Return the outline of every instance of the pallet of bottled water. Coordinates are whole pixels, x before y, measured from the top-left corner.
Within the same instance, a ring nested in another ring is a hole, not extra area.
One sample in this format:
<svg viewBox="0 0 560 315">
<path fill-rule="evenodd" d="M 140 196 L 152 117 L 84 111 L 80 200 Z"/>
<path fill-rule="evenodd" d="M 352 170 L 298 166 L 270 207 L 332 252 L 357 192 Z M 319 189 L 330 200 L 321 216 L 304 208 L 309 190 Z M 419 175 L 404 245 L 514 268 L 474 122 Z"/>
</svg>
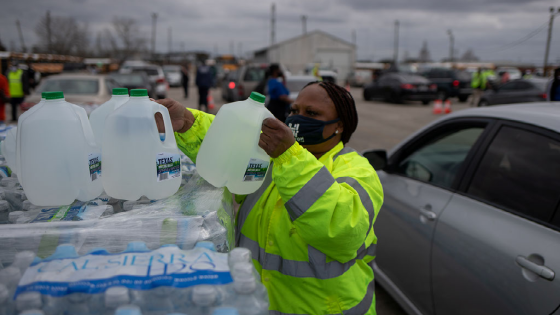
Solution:
<svg viewBox="0 0 560 315">
<path fill-rule="evenodd" d="M 183 250 L 173 243 L 151 251 L 144 242 L 130 242 L 121 253 L 109 253 L 105 248 L 96 248 L 83 255 L 79 255 L 74 246 L 69 244 L 58 245 L 53 254 L 43 259 L 38 258 L 33 252 L 25 251 L 17 253 L 12 263 L 0 271 L 0 314 L 7 315 L 23 314 L 56 315 L 137 315 L 141 314 L 166 315 L 174 314 L 229 315 L 256 315 L 268 313 L 268 298 L 265 288 L 258 280 L 256 271 L 251 263 L 251 251 L 241 248 L 233 249 L 229 254 L 216 252 L 212 242 L 199 242 L 190 250 Z"/>
</svg>

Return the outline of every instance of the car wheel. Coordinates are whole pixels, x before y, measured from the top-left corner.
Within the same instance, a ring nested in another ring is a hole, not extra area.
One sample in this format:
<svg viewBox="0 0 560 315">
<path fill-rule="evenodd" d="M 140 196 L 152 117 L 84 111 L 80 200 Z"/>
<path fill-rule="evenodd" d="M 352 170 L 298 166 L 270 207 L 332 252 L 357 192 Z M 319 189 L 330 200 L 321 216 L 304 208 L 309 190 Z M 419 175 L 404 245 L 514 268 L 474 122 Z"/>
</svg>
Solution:
<svg viewBox="0 0 560 315">
<path fill-rule="evenodd" d="M 489 105 L 487 100 L 480 100 L 478 104 L 478 107 L 485 107 Z"/>
<path fill-rule="evenodd" d="M 428 100 L 422 100 L 422 104 L 425 105 L 429 105 L 430 101 Z"/>
<path fill-rule="evenodd" d="M 462 95 L 458 97 L 459 101 L 459 102 L 463 103 L 467 101 L 469 97 L 468 95 Z"/>
</svg>

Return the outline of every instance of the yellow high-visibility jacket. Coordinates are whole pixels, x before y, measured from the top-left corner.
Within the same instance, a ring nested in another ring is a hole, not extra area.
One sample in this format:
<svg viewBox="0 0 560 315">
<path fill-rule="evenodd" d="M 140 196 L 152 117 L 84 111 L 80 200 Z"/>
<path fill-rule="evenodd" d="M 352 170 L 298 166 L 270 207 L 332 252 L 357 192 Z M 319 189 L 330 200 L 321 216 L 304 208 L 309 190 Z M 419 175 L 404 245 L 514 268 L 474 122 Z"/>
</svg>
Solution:
<svg viewBox="0 0 560 315">
<path fill-rule="evenodd" d="M 283 154 L 273 159 L 265 181 L 259 190 L 247 196 L 236 196 L 237 202 L 242 202 L 237 218 L 236 245 L 251 249 L 254 264 L 268 292 L 270 301 L 270 314 L 375 314 L 374 276 L 372 267 L 377 240 L 373 230 L 373 225 L 383 201 L 383 192 L 381 184 L 375 171 L 365 158 L 339 143 L 331 150 L 318 159 L 296 142 Z M 198 150 L 214 116 L 192 109 L 195 119 L 193 126 L 183 134 L 175 134 L 179 148 L 196 163 Z"/>
</svg>

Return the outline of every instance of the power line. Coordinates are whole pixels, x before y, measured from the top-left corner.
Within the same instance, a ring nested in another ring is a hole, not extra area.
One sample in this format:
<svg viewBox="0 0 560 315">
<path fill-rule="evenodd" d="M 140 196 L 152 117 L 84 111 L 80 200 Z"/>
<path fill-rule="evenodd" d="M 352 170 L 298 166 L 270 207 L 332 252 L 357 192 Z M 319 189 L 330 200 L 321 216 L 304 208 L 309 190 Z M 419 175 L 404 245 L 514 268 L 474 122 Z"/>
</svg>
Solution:
<svg viewBox="0 0 560 315">
<path fill-rule="evenodd" d="M 509 49 L 519 45 L 534 37 L 535 36 L 545 29 L 549 22 L 548 21 L 539 26 L 539 27 L 523 37 L 517 40 L 501 46 L 496 48 L 496 49 L 485 51 L 480 52 L 482 53 L 492 53 L 501 51 Z"/>
</svg>

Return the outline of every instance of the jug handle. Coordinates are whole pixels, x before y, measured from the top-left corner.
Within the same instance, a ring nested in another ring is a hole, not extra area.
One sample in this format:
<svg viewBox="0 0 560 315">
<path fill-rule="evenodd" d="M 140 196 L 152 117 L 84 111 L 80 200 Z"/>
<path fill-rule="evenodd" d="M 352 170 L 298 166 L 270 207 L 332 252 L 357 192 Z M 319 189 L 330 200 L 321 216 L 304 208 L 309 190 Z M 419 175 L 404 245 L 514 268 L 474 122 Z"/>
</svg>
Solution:
<svg viewBox="0 0 560 315">
<path fill-rule="evenodd" d="M 263 123 L 265 119 L 269 118 L 273 118 L 276 119 L 274 115 L 265 107 L 264 107 L 261 123 Z M 265 154 L 267 154 L 265 150 L 260 147 L 258 143 L 259 143 L 260 137 L 258 137 L 256 142 L 256 146 L 258 150 L 260 150 Z M 262 130 L 262 127 L 261 128 Z"/>
<path fill-rule="evenodd" d="M 164 123 L 165 129 L 165 140 L 163 141 L 164 145 L 168 144 L 170 140 L 171 139 L 175 140 L 174 136 L 174 132 L 173 129 L 168 110 L 166 107 L 157 103 L 153 102 L 153 113 L 154 115 L 159 112 L 162 115 Z M 156 128 L 157 130 L 157 125 Z"/>
<path fill-rule="evenodd" d="M 73 109 L 75 113 L 78 117 L 80 119 L 85 139 L 86 137 L 86 142 L 91 146 L 95 147 L 99 146 L 96 143 L 94 134 L 86 112 L 85 109 L 73 104 L 71 104 Z"/>
</svg>

